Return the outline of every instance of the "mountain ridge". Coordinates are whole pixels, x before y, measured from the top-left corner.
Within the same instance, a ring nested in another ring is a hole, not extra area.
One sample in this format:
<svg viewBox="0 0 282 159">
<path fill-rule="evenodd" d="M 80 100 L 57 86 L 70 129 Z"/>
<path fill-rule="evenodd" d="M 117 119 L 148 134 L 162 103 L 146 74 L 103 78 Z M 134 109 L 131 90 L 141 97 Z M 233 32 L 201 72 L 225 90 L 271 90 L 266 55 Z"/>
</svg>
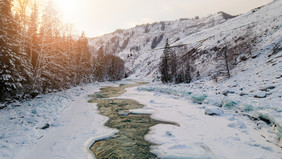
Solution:
<svg viewBox="0 0 282 159">
<path fill-rule="evenodd" d="M 147 78 L 153 80 L 159 78 L 159 70 L 158 72 L 159 61 L 163 53 L 162 51 L 155 48 L 164 47 L 166 39 L 169 39 L 170 45 L 181 45 L 186 44 L 186 46 L 181 48 L 177 48 L 173 50 L 179 57 L 197 46 L 199 41 L 210 38 L 203 43 L 201 47 L 191 54 L 192 58 L 189 62 L 192 67 L 192 76 L 195 80 L 198 71 L 201 73 L 201 77 L 213 76 L 219 72 L 224 72 L 223 55 L 222 48 L 228 45 L 228 61 L 232 70 L 239 63 L 245 60 L 241 59 L 248 59 L 258 54 L 257 50 L 264 49 L 259 47 L 265 39 L 269 38 L 276 31 L 275 26 L 279 30 L 281 26 L 279 8 L 281 5 L 281 1 L 274 1 L 264 6 L 256 8 L 244 14 L 237 16 L 231 16 L 223 12 L 210 16 L 197 19 L 180 19 L 173 21 L 157 22 L 150 24 L 137 25 L 136 27 L 125 30 L 118 30 L 112 33 L 96 38 L 89 39 L 89 44 L 97 49 L 104 45 L 105 52 L 120 56 L 125 62 L 128 75 L 132 78 Z M 181 64 L 184 62 L 178 62 Z M 96 52 L 95 48 L 93 51 Z"/>
</svg>

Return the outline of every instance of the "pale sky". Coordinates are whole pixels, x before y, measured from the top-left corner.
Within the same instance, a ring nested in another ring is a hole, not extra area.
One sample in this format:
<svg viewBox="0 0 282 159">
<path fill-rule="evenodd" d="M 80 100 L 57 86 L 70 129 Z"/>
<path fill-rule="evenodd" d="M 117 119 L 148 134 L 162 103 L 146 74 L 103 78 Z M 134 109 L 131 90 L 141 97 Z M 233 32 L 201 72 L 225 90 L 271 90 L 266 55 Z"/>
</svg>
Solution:
<svg viewBox="0 0 282 159">
<path fill-rule="evenodd" d="M 88 37 L 93 37 L 98 36 L 115 31 L 117 29 L 125 29 L 133 27 L 138 24 L 151 23 L 157 21 L 163 21 L 174 20 L 182 18 L 192 18 L 196 16 L 202 17 L 222 11 L 234 15 L 244 13 L 252 9 L 271 2 L 273 0 L 56 0 L 65 16 L 65 20 L 73 24 L 78 31 L 84 30 Z"/>
</svg>

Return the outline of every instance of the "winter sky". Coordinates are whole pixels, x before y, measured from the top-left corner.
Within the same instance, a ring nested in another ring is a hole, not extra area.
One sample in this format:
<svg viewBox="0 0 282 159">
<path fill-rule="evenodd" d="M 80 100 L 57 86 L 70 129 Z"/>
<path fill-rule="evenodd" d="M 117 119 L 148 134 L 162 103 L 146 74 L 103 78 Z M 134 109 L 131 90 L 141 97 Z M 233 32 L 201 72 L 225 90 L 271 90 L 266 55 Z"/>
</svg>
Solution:
<svg viewBox="0 0 282 159">
<path fill-rule="evenodd" d="M 65 21 L 72 23 L 78 31 L 84 30 L 87 36 L 98 36 L 115 31 L 117 28 L 126 29 L 139 24 L 149 23 L 157 21 L 174 20 L 181 18 L 192 18 L 196 16 L 206 16 L 210 14 L 214 14 L 219 11 L 223 11 L 230 14 L 235 15 L 247 12 L 249 10 L 271 2 L 273 0 L 56 0 L 62 13 L 63 12 Z"/>
</svg>

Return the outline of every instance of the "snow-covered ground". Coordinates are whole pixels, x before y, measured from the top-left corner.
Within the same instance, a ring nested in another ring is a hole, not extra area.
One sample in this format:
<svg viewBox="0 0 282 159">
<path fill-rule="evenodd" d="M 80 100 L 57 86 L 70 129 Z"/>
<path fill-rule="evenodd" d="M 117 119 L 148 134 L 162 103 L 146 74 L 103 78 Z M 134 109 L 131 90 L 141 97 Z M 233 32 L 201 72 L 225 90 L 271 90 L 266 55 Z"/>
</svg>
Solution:
<svg viewBox="0 0 282 159">
<path fill-rule="evenodd" d="M 134 113 L 151 113 L 153 118 L 166 121 L 178 122 L 179 126 L 159 124 L 151 128 L 145 139 L 159 145 L 151 147 L 152 152 L 163 158 L 246 158 L 267 158 L 272 159 L 277 158 L 281 158 L 282 154 L 281 146 L 278 142 L 273 140 L 277 136 L 272 135 L 273 138 L 269 138 L 274 131 L 269 125 L 262 121 L 253 121 L 239 113 L 235 113 L 241 109 L 231 108 L 227 109 L 216 106 L 217 101 L 217 97 L 211 95 L 212 92 L 208 93 L 209 88 L 205 86 L 207 95 L 202 96 L 200 89 L 192 89 L 192 85 L 165 85 L 158 83 L 153 83 L 144 86 L 128 88 L 126 93 L 118 98 L 126 98 L 133 99 L 146 106 L 142 109 L 136 110 L 130 110 Z M 103 86 L 116 86 L 121 83 L 131 83 L 125 80 L 117 83 L 94 83 L 83 86 L 76 87 L 65 91 L 44 95 L 39 98 L 17 104 L 22 106 L 5 109 L 0 111 L 1 119 L 0 158 L 7 159 L 17 158 L 22 159 L 53 159 L 70 158 L 74 159 L 93 158 L 93 154 L 88 149 L 95 140 L 107 137 L 114 134 L 117 130 L 111 129 L 102 125 L 109 119 L 99 114 L 96 105 L 88 102 L 88 95 L 98 91 Z M 44 130 L 42 129 L 48 123 L 50 127 Z M 202 102 L 200 98 L 205 98 L 202 105 L 196 103 Z M 199 84 L 193 83 L 194 87 L 199 87 Z M 189 87 L 191 92 L 187 91 Z"/>
<path fill-rule="evenodd" d="M 272 55 L 272 50 L 266 49 L 254 59 L 250 59 L 240 64 L 234 69 L 231 72 L 231 77 L 224 80 L 215 81 L 214 79 L 206 78 L 199 80 L 197 80 L 189 84 L 169 85 L 164 85 L 160 83 L 153 83 L 144 87 L 140 87 L 139 90 L 143 90 L 151 92 L 157 92 L 181 97 L 194 102 L 195 103 L 201 103 L 203 107 L 207 106 L 211 106 L 214 108 L 223 108 L 225 112 L 226 110 L 236 112 L 242 116 L 247 116 L 255 120 L 254 123 L 256 123 L 255 129 L 268 141 L 281 147 L 282 149 L 282 143 L 281 139 L 282 135 L 282 109 L 281 105 L 282 101 L 281 96 L 282 92 L 281 91 L 282 84 L 281 73 L 282 64 L 281 57 L 282 53 L 281 49 L 277 54 Z M 267 126 L 262 120 L 270 123 Z"/>
<path fill-rule="evenodd" d="M 127 93 L 126 93 L 119 98 L 126 98 L 133 99 L 147 106 L 142 109 L 130 111 L 136 113 L 152 113 L 152 118 L 179 123 L 180 126 L 166 125 L 159 124 L 151 128 L 149 133 L 145 138 L 150 141 L 159 145 L 151 147 L 152 152 L 163 158 L 218 158 L 239 159 L 259 158 L 267 159 L 282 158 L 282 149 L 274 143 L 269 141 L 257 130 L 258 126 L 255 122 L 231 109 L 222 109 L 218 107 L 206 104 L 202 105 L 197 104 L 187 98 L 185 98 L 189 93 L 181 97 L 176 94 L 186 93 L 180 91 L 180 88 L 169 93 L 167 92 L 168 88 L 153 92 L 143 91 L 146 88 L 161 88 L 155 83 L 153 83 L 148 86 L 141 87 L 137 90 L 134 88 L 129 88 Z M 269 129 L 266 123 L 260 121 L 260 125 L 261 129 Z M 206 115 L 207 112 L 212 112 L 215 116 Z"/>
<path fill-rule="evenodd" d="M 98 137 L 101 135 L 111 135 L 116 131 L 102 125 L 104 124 L 108 118 L 99 114 L 96 106 L 92 103 L 88 103 L 88 95 L 98 91 L 103 85 L 117 86 L 117 83 L 112 83 L 106 82 L 104 83 L 93 83 L 73 88 L 65 91 L 43 95 L 33 100 L 12 104 L 6 109 L 0 110 L 0 158 L 3 159 L 53 159 L 70 158 L 74 159 L 93 158 L 93 154 L 88 149 L 94 140 L 94 137 Z M 46 129 L 41 129 L 46 126 Z"/>
</svg>

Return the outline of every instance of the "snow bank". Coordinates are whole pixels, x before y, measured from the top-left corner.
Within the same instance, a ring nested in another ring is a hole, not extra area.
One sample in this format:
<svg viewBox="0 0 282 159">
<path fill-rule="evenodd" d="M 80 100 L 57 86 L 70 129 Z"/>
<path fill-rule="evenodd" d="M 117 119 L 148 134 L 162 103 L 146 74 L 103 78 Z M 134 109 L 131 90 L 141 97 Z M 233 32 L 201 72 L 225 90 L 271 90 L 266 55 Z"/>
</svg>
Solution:
<svg viewBox="0 0 282 159">
<path fill-rule="evenodd" d="M 107 117 L 100 115 L 95 104 L 91 103 L 87 103 L 89 99 L 88 95 L 98 91 L 103 86 L 116 86 L 121 83 L 132 83 L 129 81 L 123 81 L 118 83 L 111 83 L 107 82 L 103 83 L 93 83 L 69 89 L 65 91 L 43 95 L 39 96 L 35 99 L 23 102 L 13 103 L 5 109 L 0 110 L 0 125 L 1 129 L 0 134 L 0 158 L 6 159 L 15 158 L 43 159 L 70 158 L 76 159 L 87 158 L 94 158 L 93 153 L 89 151 L 89 148 L 96 139 L 110 136 L 116 132 L 116 130 L 110 129 L 102 125 L 107 121 Z"/>
<path fill-rule="evenodd" d="M 151 147 L 151 151 L 161 158 L 226 158 L 235 159 L 240 158 L 244 159 L 253 158 L 263 158 L 268 159 L 277 158 L 281 158 L 282 153 L 280 148 L 274 143 L 270 143 L 262 136 L 266 134 L 259 134 L 255 123 L 248 118 L 236 112 L 240 107 L 233 107 L 223 110 L 217 106 L 213 106 L 205 103 L 199 104 L 195 104 L 192 100 L 191 96 L 196 92 L 195 94 L 207 94 L 207 99 L 211 96 L 211 92 L 199 90 L 183 85 L 179 86 L 173 85 L 165 85 L 158 83 L 152 83 L 148 85 L 139 87 L 138 89 L 132 88 L 127 89 L 128 92 L 118 98 L 126 98 L 133 99 L 145 105 L 144 109 L 132 110 L 130 112 L 141 113 L 152 113 L 152 118 L 160 120 L 174 122 L 179 124 L 179 126 L 160 124 L 153 126 L 145 137 L 146 140 L 158 144 Z M 207 115 L 207 111 L 214 113 L 220 114 L 220 116 L 213 116 Z M 262 129 L 266 128 L 269 131 L 267 123 Z M 220 99 L 217 95 L 215 99 Z"/>
</svg>

